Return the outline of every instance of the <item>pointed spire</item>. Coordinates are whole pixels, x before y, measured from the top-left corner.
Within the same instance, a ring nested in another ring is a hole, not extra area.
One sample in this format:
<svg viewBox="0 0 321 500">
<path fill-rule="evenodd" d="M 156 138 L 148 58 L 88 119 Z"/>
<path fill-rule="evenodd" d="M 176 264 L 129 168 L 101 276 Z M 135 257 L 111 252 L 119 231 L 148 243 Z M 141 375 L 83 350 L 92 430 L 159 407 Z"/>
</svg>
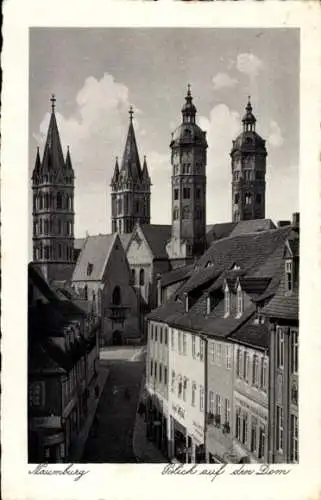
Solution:
<svg viewBox="0 0 321 500">
<path fill-rule="evenodd" d="M 51 171 L 56 172 L 62 168 L 65 163 L 61 145 L 60 137 L 57 124 L 55 112 L 56 100 L 54 94 L 50 97 L 51 105 L 51 115 L 48 130 L 46 142 L 44 150 L 43 160 L 42 167 L 43 171 Z"/>
<path fill-rule="evenodd" d="M 111 183 L 112 185 L 117 183 L 118 182 L 119 174 L 120 170 L 119 172 L 118 156 L 116 156 L 116 158 L 114 172 Z"/>
<path fill-rule="evenodd" d="M 148 171 L 146 156 L 147 155 L 144 155 L 144 159 L 142 173 L 142 179 L 145 183 L 146 182 L 150 183 L 150 177 Z"/>
<path fill-rule="evenodd" d="M 67 149 L 66 160 L 65 165 L 67 170 L 73 170 L 72 165 L 70 153 L 70 148 L 68 144 Z"/>
<path fill-rule="evenodd" d="M 243 127 L 244 131 L 254 131 L 255 129 L 256 118 L 252 112 L 253 110 L 251 103 L 251 96 L 248 96 L 248 101 L 247 105 L 245 109 L 245 113 L 242 119 Z"/>
<path fill-rule="evenodd" d="M 35 164 L 32 176 L 32 177 L 34 180 L 39 173 L 41 168 L 41 162 L 40 155 L 39 146 L 37 146 L 37 151 L 36 155 Z"/>
<path fill-rule="evenodd" d="M 193 103 L 193 98 L 191 92 L 191 86 L 192 85 L 188 84 L 187 89 L 187 93 L 185 97 L 185 101 L 186 101 L 182 109 L 183 118 L 183 122 L 195 123 L 195 117 L 197 110 L 194 104 Z"/>
<path fill-rule="evenodd" d="M 131 178 L 134 180 L 140 180 L 142 174 L 140 162 L 136 140 L 135 135 L 133 124 L 133 116 L 134 112 L 132 106 L 130 106 L 129 111 L 130 119 L 128 132 L 126 141 L 125 148 L 122 160 L 121 169 L 122 176 L 125 178 Z"/>
</svg>

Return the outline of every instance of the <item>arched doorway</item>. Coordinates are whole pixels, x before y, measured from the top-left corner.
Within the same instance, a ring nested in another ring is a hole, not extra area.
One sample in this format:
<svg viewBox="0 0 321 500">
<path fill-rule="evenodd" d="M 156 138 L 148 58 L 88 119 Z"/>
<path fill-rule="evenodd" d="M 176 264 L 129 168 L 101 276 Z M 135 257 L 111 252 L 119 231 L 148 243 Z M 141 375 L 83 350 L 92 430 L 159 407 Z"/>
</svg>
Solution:
<svg viewBox="0 0 321 500">
<path fill-rule="evenodd" d="M 122 345 L 122 336 L 120 331 L 116 330 L 115 332 L 114 330 L 112 337 L 112 341 L 113 345 Z"/>
</svg>

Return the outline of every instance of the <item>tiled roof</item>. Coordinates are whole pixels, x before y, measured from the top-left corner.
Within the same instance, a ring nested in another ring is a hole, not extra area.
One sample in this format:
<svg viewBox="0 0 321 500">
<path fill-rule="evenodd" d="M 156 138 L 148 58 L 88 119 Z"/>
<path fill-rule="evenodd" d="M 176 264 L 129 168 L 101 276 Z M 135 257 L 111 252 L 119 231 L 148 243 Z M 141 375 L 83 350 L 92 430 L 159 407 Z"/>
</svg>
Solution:
<svg viewBox="0 0 321 500">
<path fill-rule="evenodd" d="M 267 323 L 259 324 L 254 324 L 253 315 L 250 319 L 233 333 L 230 335 L 231 340 L 245 344 L 250 346 L 255 347 L 261 348 L 267 350 L 269 347 L 269 331 Z"/>
<path fill-rule="evenodd" d="M 121 165 L 119 177 L 124 179 L 131 178 L 140 181 L 142 176 L 141 166 L 138 151 L 133 124 L 131 118 L 129 125 L 128 132 Z"/>
<path fill-rule="evenodd" d="M 280 281 L 283 262 L 284 245 L 291 229 L 286 227 L 278 229 L 226 238 L 214 242 L 204 255 L 197 262 L 191 276 L 171 300 L 148 315 L 150 319 L 167 322 L 171 325 L 205 333 L 205 334 L 223 336 L 229 335 L 238 328 L 252 316 L 256 309 L 256 304 L 252 304 L 245 310 L 241 318 L 237 318 L 232 314 L 229 318 L 224 318 L 224 300 L 222 300 L 222 286 L 226 277 L 235 283 L 236 276 L 240 276 L 247 293 L 253 298 L 259 298 L 267 293 L 274 293 Z M 219 300 L 211 313 L 206 316 L 206 300 L 205 293 L 212 292 Z M 185 310 L 184 292 L 190 296 L 193 303 L 187 313 Z M 231 271 L 236 264 L 241 268 L 236 271 Z"/>
<path fill-rule="evenodd" d="M 42 171 L 52 172 L 56 172 L 64 168 L 65 163 L 63 154 L 61 144 L 56 118 L 54 111 L 51 114 L 47 135 L 41 167 Z"/>
<path fill-rule="evenodd" d="M 171 225 L 161 225 L 145 224 L 141 224 L 140 226 L 149 245 L 153 254 L 154 259 L 163 259 L 165 260 L 169 258 L 166 251 L 166 245 L 171 236 L 171 232 L 172 228 Z"/>
<path fill-rule="evenodd" d="M 99 281 L 102 279 L 111 250 L 118 235 L 116 234 L 110 234 L 90 236 L 87 237 L 83 248 L 79 256 L 72 278 L 72 282 L 83 281 Z"/>
<path fill-rule="evenodd" d="M 238 222 L 227 222 L 223 223 L 218 223 L 206 226 L 206 235 L 207 243 L 210 244 L 214 241 L 215 241 L 222 238 L 228 237 L 236 226 Z"/>
<path fill-rule="evenodd" d="M 186 280 L 189 277 L 193 270 L 194 266 L 194 264 L 189 264 L 191 265 L 184 266 L 173 270 L 163 274 L 161 277 L 161 283 L 162 287 L 166 287 L 166 286 Z"/>
<path fill-rule="evenodd" d="M 124 234 L 119 234 L 119 237 L 120 239 L 125 252 L 126 252 L 132 235 L 132 233 L 122 233 Z"/>
<path fill-rule="evenodd" d="M 264 231 L 277 228 L 271 219 L 252 219 L 254 220 L 239 221 L 233 229 L 230 234 L 230 236 L 236 236 L 238 235 L 252 233 L 260 231 Z"/>
<path fill-rule="evenodd" d="M 287 320 L 298 321 L 299 315 L 299 294 L 297 286 L 292 293 L 284 294 L 284 289 L 281 282 L 277 292 L 267 305 L 263 309 L 263 313 L 267 315 L 270 319 L 282 319 Z"/>
</svg>

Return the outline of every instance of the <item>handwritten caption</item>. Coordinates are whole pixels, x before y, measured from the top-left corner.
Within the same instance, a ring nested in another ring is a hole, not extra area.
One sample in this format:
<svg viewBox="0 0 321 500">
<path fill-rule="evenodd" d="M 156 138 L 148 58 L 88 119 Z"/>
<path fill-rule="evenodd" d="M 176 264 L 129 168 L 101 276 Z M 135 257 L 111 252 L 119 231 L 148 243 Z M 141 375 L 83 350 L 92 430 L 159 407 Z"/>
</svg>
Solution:
<svg viewBox="0 0 321 500">
<path fill-rule="evenodd" d="M 74 481 L 77 481 L 90 472 L 87 468 L 87 470 L 73 464 L 69 464 L 65 467 L 60 469 L 54 467 L 46 463 L 38 464 L 35 468 L 28 471 L 29 475 L 54 476 L 67 476 L 72 477 Z"/>
<path fill-rule="evenodd" d="M 252 466 L 243 464 L 232 469 L 227 464 L 223 464 L 217 467 L 205 468 L 195 464 L 190 466 L 188 466 L 181 464 L 170 464 L 165 466 L 162 471 L 162 475 L 196 475 L 211 478 L 211 483 L 220 476 L 224 475 L 245 476 L 263 475 L 276 476 L 285 476 L 291 472 L 291 468 L 284 468 L 276 467 L 272 465 L 262 464 L 258 466 Z"/>
</svg>

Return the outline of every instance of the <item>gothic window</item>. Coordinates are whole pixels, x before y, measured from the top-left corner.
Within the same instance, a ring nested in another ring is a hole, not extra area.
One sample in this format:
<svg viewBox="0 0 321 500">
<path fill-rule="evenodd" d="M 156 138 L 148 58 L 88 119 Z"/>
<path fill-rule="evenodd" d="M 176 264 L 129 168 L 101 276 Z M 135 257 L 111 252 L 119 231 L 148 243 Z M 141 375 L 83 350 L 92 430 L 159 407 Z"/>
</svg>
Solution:
<svg viewBox="0 0 321 500">
<path fill-rule="evenodd" d="M 48 232 L 49 226 L 48 220 L 45 220 L 44 223 L 44 232 L 47 236 Z"/>
<path fill-rule="evenodd" d="M 49 247 L 47 244 L 44 248 L 44 257 L 45 259 L 49 259 Z"/>
<path fill-rule="evenodd" d="M 44 208 L 47 209 L 49 208 L 49 197 L 48 193 L 45 193 L 44 196 Z"/>
<path fill-rule="evenodd" d="M 71 221 L 67 221 L 66 225 L 67 227 L 67 234 L 70 235 L 71 235 L 72 231 L 72 225 Z"/>
<path fill-rule="evenodd" d="M 37 197 L 34 193 L 33 198 L 33 210 L 36 210 L 37 206 Z"/>
<path fill-rule="evenodd" d="M 41 193 L 39 196 L 39 209 L 42 209 L 43 207 L 43 198 Z"/>
<path fill-rule="evenodd" d="M 196 188 L 196 199 L 199 200 L 201 199 L 201 190 L 200 188 Z"/>
<path fill-rule="evenodd" d="M 191 130 L 189 128 L 185 128 L 184 133 L 185 136 L 190 137 L 191 135 Z"/>
<path fill-rule="evenodd" d="M 85 300 L 88 300 L 88 287 L 89 286 L 85 285 L 84 290 L 84 294 Z"/>
<path fill-rule="evenodd" d="M 139 278 L 139 282 L 140 286 L 143 286 L 145 281 L 145 274 L 144 269 L 140 269 Z"/>
<path fill-rule="evenodd" d="M 190 215 L 190 211 L 189 207 L 184 207 L 183 209 L 182 218 L 185 219 L 189 219 Z"/>
<path fill-rule="evenodd" d="M 37 261 L 39 257 L 38 252 L 38 248 L 34 247 L 33 250 L 33 258 L 34 262 L 36 259 Z"/>
<path fill-rule="evenodd" d="M 190 197 L 190 188 L 185 188 L 184 186 L 183 191 L 183 199 L 189 199 Z"/>
<path fill-rule="evenodd" d="M 179 210 L 176 206 L 176 208 L 174 208 L 173 213 L 173 218 L 174 220 L 178 220 L 179 216 Z"/>
<path fill-rule="evenodd" d="M 261 202 L 262 197 L 260 193 L 257 193 L 256 196 L 256 203 L 258 204 L 262 203 Z"/>
<path fill-rule="evenodd" d="M 176 189 L 174 189 L 174 200 L 178 200 L 179 195 L 179 191 L 176 187 Z"/>
<path fill-rule="evenodd" d="M 116 286 L 113 291 L 112 297 L 112 301 L 113 305 L 120 305 L 121 303 L 121 296 L 120 287 L 118 286 Z"/>
<path fill-rule="evenodd" d="M 62 228 L 62 223 L 60 219 L 58 219 L 58 234 L 61 234 Z"/>
<path fill-rule="evenodd" d="M 140 204 L 139 200 L 136 200 L 136 213 L 138 214 L 140 210 Z"/>
<path fill-rule="evenodd" d="M 136 283 L 136 276 L 135 269 L 131 269 L 131 281 L 134 286 Z"/>
<path fill-rule="evenodd" d="M 201 220 L 202 220 L 203 214 L 203 212 L 201 208 L 199 207 L 197 207 L 196 210 L 196 219 Z"/>
<path fill-rule="evenodd" d="M 57 209 L 62 209 L 62 195 L 59 191 L 57 194 Z"/>
<path fill-rule="evenodd" d="M 112 232 L 115 233 L 117 231 L 116 222 L 114 219 L 112 222 Z"/>
<path fill-rule="evenodd" d="M 40 242 L 38 252 L 39 250 L 39 259 L 42 259 L 43 257 L 43 246 L 42 242 Z"/>
<path fill-rule="evenodd" d="M 120 197 L 117 201 L 117 211 L 118 215 L 122 213 L 122 200 Z"/>
<path fill-rule="evenodd" d="M 234 198 L 234 203 L 237 204 L 238 204 L 239 200 L 239 193 L 235 193 Z"/>
<path fill-rule="evenodd" d="M 245 193 L 245 204 L 247 204 L 248 205 L 252 203 L 252 194 L 250 192 L 246 192 L 248 193 Z"/>
</svg>

